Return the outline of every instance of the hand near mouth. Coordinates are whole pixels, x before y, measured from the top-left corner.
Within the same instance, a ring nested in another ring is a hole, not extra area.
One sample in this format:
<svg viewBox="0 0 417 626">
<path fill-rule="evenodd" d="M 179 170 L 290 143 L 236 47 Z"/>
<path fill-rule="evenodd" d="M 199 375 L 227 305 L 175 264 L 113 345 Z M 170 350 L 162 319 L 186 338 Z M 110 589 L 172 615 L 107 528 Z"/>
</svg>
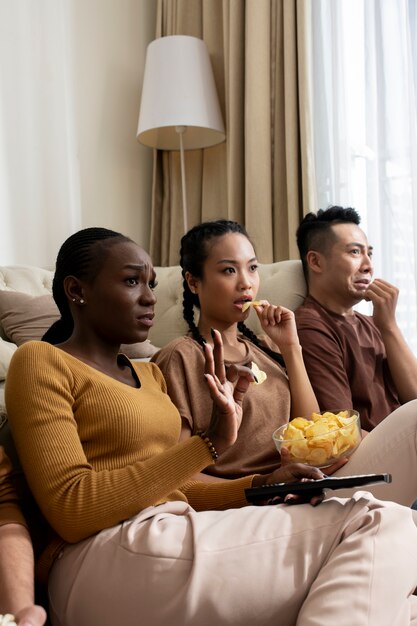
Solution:
<svg viewBox="0 0 417 626">
<path fill-rule="evenodd" d="M 254 307 L 263 330 L 279 348 L 285 358 L 284 352 L 288 349 L 299 348 L 299 342 L 294 315 L 292 311 L 281 306 L 272 305 L 268 301 L 264 300 L 261 305 Z"/>
<path fill-rule="evenodd" d="M 398 288 L 384 280 L 377 278 L 369 285 L 366 291 L 365 300 L 372 302 L 373 306 L 373 319 L 375 324 L 381 332 L 397 326 L 395 314 L 399 292 Z"/>
</svg>

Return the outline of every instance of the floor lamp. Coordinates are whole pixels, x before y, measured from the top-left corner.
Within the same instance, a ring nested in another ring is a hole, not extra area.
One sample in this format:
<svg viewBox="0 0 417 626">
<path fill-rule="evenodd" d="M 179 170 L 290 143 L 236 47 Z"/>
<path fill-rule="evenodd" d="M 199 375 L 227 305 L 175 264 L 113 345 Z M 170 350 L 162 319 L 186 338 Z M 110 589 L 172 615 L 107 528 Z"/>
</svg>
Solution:
<svg viewBox="0 0 417 626">
<path fill-rule="evenodd" d="M 180 150 L 180 155 L 184 232 L 188 230 L 184 151 L 209 147 L 224 141 L 225 131 L 207 47 L 204 41 L 195 37 L 174 35 L 162 37 L 151 42 L 147 48 L 137 135 L 137 139 L 145 145 L 162 150 Z"/>
</svg>

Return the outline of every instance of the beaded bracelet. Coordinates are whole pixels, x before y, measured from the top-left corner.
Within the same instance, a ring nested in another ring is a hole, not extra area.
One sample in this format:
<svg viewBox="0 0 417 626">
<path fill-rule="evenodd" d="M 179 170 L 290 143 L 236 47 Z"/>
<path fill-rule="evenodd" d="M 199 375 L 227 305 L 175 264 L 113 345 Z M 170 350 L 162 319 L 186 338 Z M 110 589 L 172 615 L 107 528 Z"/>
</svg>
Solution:
<svg viewBox="0 0 417 626">
<path fill-rule="evenodd" d="M 216 461 L 219 457 L 219 455 L 216 450 L 214 445 L 207 435 L 203 431 L 199 431 L 198 433 L 197 431 L 197 435 L 201 437 L 204 442 L 207 446 L 211 454 L 214 461 Z"/>
</svg>

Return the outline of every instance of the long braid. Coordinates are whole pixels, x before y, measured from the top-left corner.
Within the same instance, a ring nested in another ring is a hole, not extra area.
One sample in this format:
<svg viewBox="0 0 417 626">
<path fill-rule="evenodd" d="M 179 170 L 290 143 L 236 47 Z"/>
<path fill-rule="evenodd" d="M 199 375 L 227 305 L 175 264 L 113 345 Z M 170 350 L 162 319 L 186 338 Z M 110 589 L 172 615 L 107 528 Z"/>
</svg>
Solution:
<svg viewBox="0 0 417 626">
<path fill-rule="evenodd" d="M 196 296 L 192 294 L 188 287 L 186 280 L 183 280 L 183 319 L 187 322 L 189 329 L 192 334 L 193 338 L 202 346 L 204 346 L 205 340 L 201 335 L 195 323 L 194 318 L 194 308 Z"/>
<path fill-rule="evenodd" d="M 259 339 L 255 333 L 242 322 L 238 322 L 238 327 L 239 331 L 254 344 L 269 356 L 275 361 L 285 368 L 285 362 L 283 356 L 279 353 L 271 349 L 267 346 L 261 343 Z"/>
<path fill-rule="evenodd" d="M 124 241 L 130 241 L 130 239 L 119 233 L 108 229 L 97 227 L 82 229 L 70 236 L 62 245 L 57 255 L 55 272 L 52 284 L 52 294 L 61 316 L 45 333 L 41 340 L 54 344 L 62 343 L 70 337 L 73 331 L 74 324 L 68 300 L 64 287 L 64 279 L 70 275 L 83 280 L 93 280 L 100 268 L 106 249 L 113 243 Z"/>
<path fill-rule="evenodd" d="M 180 258 L 183 280 L 183 317 L 186 322 L 193 337 L 201 346 L 205 343 L 194 320 L 194 307 L 200 308 L 198 295 L 192 293 L 185 278 L 186 272 L 195 278 L 202 279 L 204 264 L 209 254 L 209 242 L 228 233 L 237 233 L 245 236 L 249 241 L 250 239 L 246 229 L 236 222 L 228 220 L 218 220 L 200 223 L 187 232 L 181 239 Z M 245 326 L 242 321 L 238 325 L 239 331 L 253 343 L 277 362 L 285 367 L 285 363 L 282 356 L 261 343 L 255 333 Z"/>
</svg>

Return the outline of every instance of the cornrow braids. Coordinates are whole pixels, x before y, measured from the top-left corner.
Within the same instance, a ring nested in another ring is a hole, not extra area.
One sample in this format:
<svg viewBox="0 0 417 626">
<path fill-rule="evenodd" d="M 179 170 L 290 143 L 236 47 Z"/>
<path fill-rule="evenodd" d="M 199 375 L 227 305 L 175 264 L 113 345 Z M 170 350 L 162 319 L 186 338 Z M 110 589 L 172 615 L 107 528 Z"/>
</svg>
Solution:
<svg viewBox="0 0 417 626">
<path fill-rule="evenodd" d="M 262 344 L 256 334 L 242 322 L 238 322 L 238 330 L 248 339 L 255 345 L 283 367 L 285 368 L 285 363 L 284 359 L 281 354 L 271 349 L 267 346 Z"/>
<path fill-rule="evenodd" d="M 71 275 L 83 280 L 93 281 L 99 271 L 109 246 L 114 243 L 131 241 L 129 238 L 115 231 L 99 227 L 91 227 L 79 231 L 70 236 L 62 245 L 57 255 L 55 271 L 52 284 L 52 294 L 61 316 L 45 333 L 41 340 L 54 344 L 62 343 L 71 336 L 73 329 L 73 319 L 64 287 L 64 279 Z"/>
</svg>

